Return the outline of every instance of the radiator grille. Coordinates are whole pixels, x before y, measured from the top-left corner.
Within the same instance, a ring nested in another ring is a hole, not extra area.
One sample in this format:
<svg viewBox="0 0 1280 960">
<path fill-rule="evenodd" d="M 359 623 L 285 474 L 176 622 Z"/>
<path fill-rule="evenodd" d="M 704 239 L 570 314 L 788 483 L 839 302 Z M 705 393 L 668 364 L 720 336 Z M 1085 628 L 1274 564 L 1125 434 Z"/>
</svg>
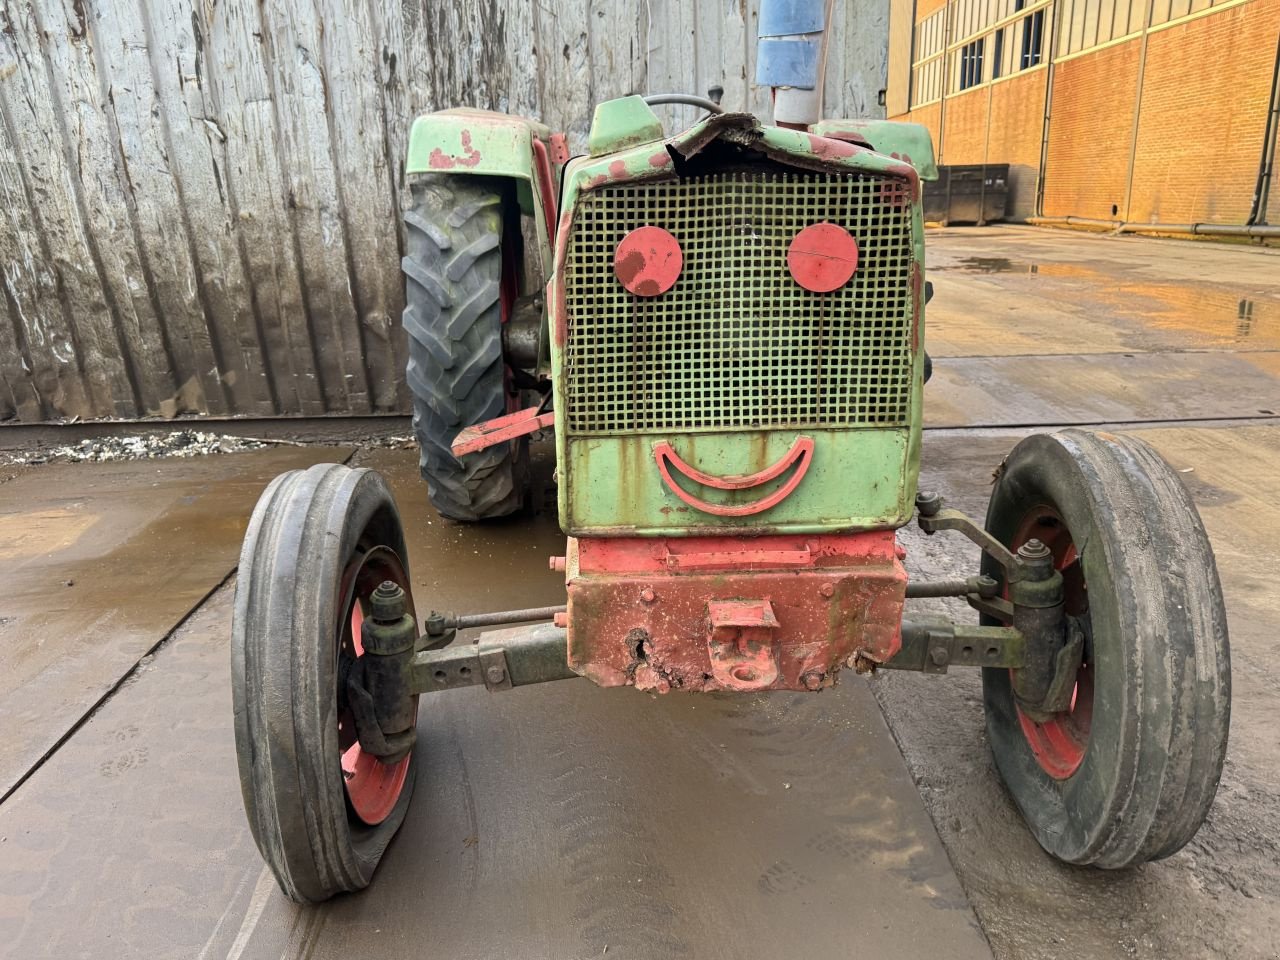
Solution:
<svg viewBox="0 0 1280 960">
<path fill-rule="evenodd" d="M 732 172 L 667 183 L 616 185 L 583 195 L 575 210 L 565 277 L 569 336 L 565 354 L 565 407 L 559 415 L 569 435 L 818 427 L 903 425 L 908 421 L 911 378 L 911 207 L 904 181 L 862 175 Z M 829 294 L 811 294 L 792 280 L 786 266 L 787 245 L 803 227 L 823 221 L 838 223 L 850 231 L 860 247 L 859 266 L 851 282 Z M 613 273 L 613 255 L 618 242 L 636 227 L 661 225 L 680 241 L 685 266 L 673 289 L 655 298 L 640 298 L 626 292 Z"/>
</svg>

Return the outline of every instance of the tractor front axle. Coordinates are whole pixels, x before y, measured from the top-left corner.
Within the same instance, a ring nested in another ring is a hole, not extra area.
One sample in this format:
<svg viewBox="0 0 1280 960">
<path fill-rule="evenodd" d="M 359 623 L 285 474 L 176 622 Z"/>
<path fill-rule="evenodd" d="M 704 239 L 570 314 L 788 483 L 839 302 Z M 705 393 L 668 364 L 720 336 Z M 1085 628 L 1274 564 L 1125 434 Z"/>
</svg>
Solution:
<svg viewBox="0 0 1280 960">
<path fill-rule="evenodd" d="M 1063 611 L 1063 579 L 1036 540 L 1010 552 L 965 515 L 943 507 L 942 497 L 921 493 L 919 523 L 928 532 L 952 529 L 972 539 L 993 561 L 997 576 L 906 583 L 899 549 L 889 531 L 846 537 L 774 538 L 767 544 L 732 539 L 589 543 L 570 540 L 569 559 L 553 558 L 552 568 L 567 572 L 570 604 L 466 615 L 431 612 L 411 645 L 393 604 L 377 610 L 365 629 L 371 667 L 349 681 L 363 742 L 398 755 L 403 748 L 399 734 L 411 696 L 481 685 L 492 691 L 584 675 L 603 686 L 628 683 L 644 689 L 819 690 L 836 682 L 841 666 L 863 673 L 882 668 L 944 675 L 952 666 L 1011 670 L 1019 706 L 1034 717 L 1060 710 L 1081 655 L 1084 637 L 1078 622 Z M 959 597 L 1004 626 L 899 619 L 903 599 Z M 731 570 L 744 595 L 720 600 L 716 579 Z M 473 643 L 456 643 L 457 630 L 497 626 Z M 670 614 L 654 616 L 670 604 Z"/>
<path fill-rule="evenodd" d="M 483 685 L 494 691 L 578 676 L 568 667 L 566 633 L 563 628 L 545 623 L 484 633 L 476 643 L 452 645 L 438 649 L 418 651 L 409 662 L 410 684 L 416 693 L 432 693 L 460 687 Z"/>
<path fill-rule="evenodd" d="M 567 634 L 564 628 L 544 623 L 484 633 L 475 644 L 461 644 L 417 653 L 410 662 L 411 686 L 415 693 L 432 693 L 456 688 L 482 685 L 493 691 L 579 676 L 567 666 Z M 861 657 L 853 666 L 861 673 L 877 668 L 944 674 L 953 666 L 1023 668 L 1026 656 L 1026 640 L 1014 627 L 973 626 L 960 624 L 904 621 L 902 625 L 902 648 L 892 659 L 880 664 Z"/>
</svg>

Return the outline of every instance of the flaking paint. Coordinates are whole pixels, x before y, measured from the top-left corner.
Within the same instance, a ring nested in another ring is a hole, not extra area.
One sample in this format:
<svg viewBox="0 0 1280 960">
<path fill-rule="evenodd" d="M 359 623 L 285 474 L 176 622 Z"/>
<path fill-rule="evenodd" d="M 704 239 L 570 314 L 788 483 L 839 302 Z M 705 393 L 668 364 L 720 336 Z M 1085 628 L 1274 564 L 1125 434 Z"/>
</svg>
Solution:
<svg viewBox="0 0 1280 960">
<path fill-rule="evenodd" d="M 518 185 L 517 196 L 525 213 L 534 217 L 539 237 L 548 237 L 554 213 L 548 207 L 546 198 L 555 195 L 555 183 L 547 183 L 548 175 L 536 159 L 535 142 L 548 143 L 553 135 L 545 126 L 533 120 L 489 111 L 456 109 L 422 115 L 415 120 L 410 131 L 405 170 L 406 174 L 453 173 L 509 179 Z M 550 243 L 539 243 L 538 255 L 544 272 L 550 272 L 552 261 Z"/>
<path fill-rule="evenodd" d="M 815 675 L 819 687 L 832 684 L 842 668 L 860 657 L 883 663 L 900 649 L 900 623 L 907 579 L 892 531 L 833 536 L 749 538 L 718 536 L 669 541 L 661 539 L 571 539 L 567 554 L 568 650 L 570 668 L 603 686 L 631 685 L 656 692 L 718 690 L 730 686 L 711 663 L 718 652 L 709 615 L 711 604 L 727 602 L 769 607 L 777 627 L 745 638 L 743 654 L 771 658 L 778 674 L 764 689 L 813 690 L 805 675 Z"/>
</svg>

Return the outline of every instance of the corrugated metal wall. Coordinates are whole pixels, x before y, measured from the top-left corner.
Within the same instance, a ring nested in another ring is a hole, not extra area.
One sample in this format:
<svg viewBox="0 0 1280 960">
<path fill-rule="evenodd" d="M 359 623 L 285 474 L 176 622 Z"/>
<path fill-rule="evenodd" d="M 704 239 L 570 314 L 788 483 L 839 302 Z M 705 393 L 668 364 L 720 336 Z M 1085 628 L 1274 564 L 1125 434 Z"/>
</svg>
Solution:
<svg viewBox="0 0 1280 960">
<path fill-rule="evenodd" d="M 704 91 L 722 84 L 726 106 L 767 114 L 768 92 L 752 86 L 757 0 L 168 0 L 0 0 L 0 252 L 4 300 L 0 331 L 0 421 L 197 414 L 269 416 L 404 411 L 399 209 L 404 190 L 402 159 L 409 123 L 416 114 L 455 104 L 538 115 L 582 148 L 595 101 L 632 92 Z M 880 116 L 887 43 L 887 0 L 841 0 L 836 11 L 826 98 L 830 116 Z M 693 112 L 664 107 L 667 122 L 692 121 Z"/>
</svg>

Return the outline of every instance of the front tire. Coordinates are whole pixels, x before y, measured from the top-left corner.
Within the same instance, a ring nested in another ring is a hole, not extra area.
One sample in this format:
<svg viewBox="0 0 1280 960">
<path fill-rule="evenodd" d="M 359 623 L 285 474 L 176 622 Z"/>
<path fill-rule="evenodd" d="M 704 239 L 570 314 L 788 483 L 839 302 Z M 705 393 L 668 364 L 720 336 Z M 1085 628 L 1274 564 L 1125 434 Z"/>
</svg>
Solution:
<svg viewBox="0 0 1280 960">
<path fill-rule="evenodd" d="M 1148 444 L 1135 438 L 1072 430 L 1024 439 L 1008 457 L 992 491 L 986 529 L 1012 550 L 1033 537 L 1047 544 L 1064 579 L 1066 612 L 1084 623 L 1087 643 L 1070 709 L 1041 724 L 1029 718 L 1016 705 L 1008 670 L 984 669 L 983 681 L 987 728 L 996 765 L 1037 840 L 1050 854 L 1070 863 L 1120 868 L 1169 856 L 1187 843 L 1205 819 L 1221 777 L 1229 726 L 1230 679 L 1226 613 L 1212 551 L 1194 505 L 1174 471 Z M 983 572 L 1001 580 L 1000 567 L 985 558 Z"/>
<path fill-rule="evenodd" d="M 316 902 L 367 886 L 387 846 L 405 817 L 414 784 L 413 754 L 389 765 L 361 751 L 341 684 L 354 659 L 363 654 L 359 627 L 373 590 L 384 580 L 393 580 L 410 596 L 404 539 L 393 497 L 380 476 L 369 470 L 326 464 L 280 475 L 269 485 L 255 508 L 242 549 L 235 595 L 232 634 L 232 680 L 236 748 L 244 806 L 255 842 L 283 892 L 296 902 Z"/>
</svg>

